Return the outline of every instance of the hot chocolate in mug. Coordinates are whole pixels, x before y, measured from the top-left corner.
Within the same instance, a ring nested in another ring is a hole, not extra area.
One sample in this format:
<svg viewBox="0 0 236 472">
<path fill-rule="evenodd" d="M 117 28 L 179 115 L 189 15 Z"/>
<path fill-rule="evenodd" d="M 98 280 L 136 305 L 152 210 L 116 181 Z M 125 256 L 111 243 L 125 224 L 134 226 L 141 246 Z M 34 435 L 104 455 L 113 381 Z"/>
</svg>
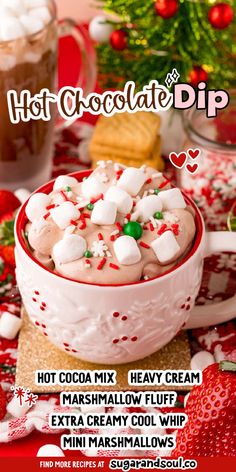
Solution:
<svg viewBox="0 0 236 472">
<path fill-rule="evenodd" d="M 77 86 L 82 88 L 85 96 L 94 89 L 96 77 L 95 52 L 84 27 L 79 27 L 70 19 L 63 20 L 58 24 L 56 8 L 54 0 L 43 0 L 38 2 L 36 8 L 34 2 L 28 2 L 28 7 L 25 6 L 23 1 L 9 7 L 5 7 L 1 10 L 0 25 L 0 100 L 1 106 L 0 147 L 0 187 L 7 187 L 13 190 L 23 187 L 33 190 L 50 178 L 53 152 L 55 125 L 61 126 L 68 126 L 72 121 L 64 122 L 57 120 L 56 105 L 51 103 L 50 111 L 52 117 L 51 121 L 32 120 L 15 124 L 10 121 L 7 97 L 8 90 L 16 90 L 18 97 L 23 90 L 29 90 L 31 97 L 38 93 L 45 88 L 55 93 L 57 89 L 58 55 L 58 38 L 72 36 L 78 45 L 78 60 L 80 50 L 81 63 Z M 68 68 L 65 63 L 64 68 Z M 63 76 L 68 74 L 63 72 Z M 69 85 L 77 85 L 73 83 Z"/>
<path fill-rule="evenodd" d="M 236 311 L 236 296 L 223 302 L 205 306 L 194 306 L 201 284 L 204 258 L 208 255 L 222 251 L 236 252 L 236 234 L 231 232 L 214 232 L 206 233 L 202 216 L 195 204 L 186 196 L 185 201 L 195 210 L 196 236 L 191 249 L 181 262 L 163 275 L 149 280 L 136 283 L 120 285 L 100 285 L 78 282 L 63 277 L 47 269 L 34 258 L 27 247 L 24 237 L 24 230 L 27 219 L 25 212 L 27 201 L 21 208 L 18 214 L 15 227 L 17 280 L 25 308 L 32 322 L 54 345 L 74 356 L 86 361 L 104 364 L 119 364 L 136 361 L 152 354 L 171 341 L 181 328 L 194 328 L 217 324 L 232 319 Z M 70 174 L 80 181 L 89 176 L 91 171 Z M 38 189 L 39 192 L 50 193 L 53 187 L 53 181 Z"/>
</svg>

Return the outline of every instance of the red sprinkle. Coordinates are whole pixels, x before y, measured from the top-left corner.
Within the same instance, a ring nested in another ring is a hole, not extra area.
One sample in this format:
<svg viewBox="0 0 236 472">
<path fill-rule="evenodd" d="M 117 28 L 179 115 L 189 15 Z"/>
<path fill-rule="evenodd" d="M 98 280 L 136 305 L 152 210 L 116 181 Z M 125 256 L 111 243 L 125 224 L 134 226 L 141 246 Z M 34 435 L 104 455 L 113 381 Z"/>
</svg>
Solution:
<svg viewBox="0 0 236 472">
<path fill-rule="evenodd" d="M 152 223 L 151 222 L 149 226 L 151 231 L 154 231 L 154 227 Z"/>
<path fill-rule="evenodd" d="M 173 231 L 173 232 L 177 237 L 179 234 L 179 225 L 177 224 L 173 224 L 171 227 Z"/>
<path fill-rule="evenodd" d="M 150 246 L 144 242 L 143 241 L 139 241 L 141 242 L 139 243 L 141 247 L 148 249 L 150 249 Z"/>
<path fill-rule="evenodd" d="M 69 347 L 69 344 L 67 343 L 63 343 L 65 347 Z"/>
<path fill-rule="evenodd" d="M 122 339 L 122 341 L 124 341 L 128 340 L 128 337 L 127 336 L 123 336 Z"/>
<path fill-rule="evenodd" d="M 35 295 L 40 295 L 39 291 L 35 291 L 35 293 L 34 291 Z"/>
<path fill-rule="evenodd" d="M 131 341 L 133 342 L 137 341 L 138 337 L 137 339 L 137 336 L 133 336 L 132 338 L 131 336 Z"/>
<path fill-rule="evenodd" d="M 42 307 L 46 308 L 46 306 L 47 306 L 45 302 L 42 302 L 41 306 L 42 304 Z"/>
<path fill-rule="evenodd" d="M 70 220 L 70 224 L 76 226 L 77 226 L 77 222 L 74 220 Z"/>
<path fill-rule="evenodd" d="M 94 198 L 89 202 L 92 204 L 96 203 L 97 201 L 104 198 L 104 196 L 105 195 L 101 194 L 99 195 L 95 198 Z"/>
<path fill-rule="evenodd" d="M 131 218 L 131 214 L 130 213 L 126 215 L 126 218 L 129 222 Z"/>
<path fill-rule="evenodd" d="M 112 269 L 119 270 L 119 266 L 115 265 L 117 264 L 110 263 L 109 265 Z"/>
<path fill-rule="evenodd" d="M 160 189 L 164 188 L 164 187 L 170 183 L 170 180 L 167 179 L 167 180 L 161 183 L 158 187 Z"/>
<path fill-rule="evenodd" d="M 82 230 L 84 230 L 86 227 L 86 223 L 84 222 L 80 225 L 79 229 Z"/>
<path fill-rule="evenodd" d="M 63 193 L 65 192 L 61 190 L 60 193 L 62 196 L 64 200 L 65 201 L 69 201 L 65 193 Z"/>
<path fill-rule="evenodd" d="M 116 224 L 116 228 L 117 227 L 119 231 L 123 231 L 123 229 L 120 223 L 118 221 Z"/>
<path fill-rule="evenodd" d="M 114 242 L 115 240 L 115 235 L 111 235 L 113 236 L 110 236 L 110 241 Z"/>
<path fill-rule="evenodd" d="M 119 342 L 119 339 L 113 339 L 113 343 L 116 344 Z"/>
<path fill-rule="evenodd" d="M 158 232 L 157 233 L 158 235 L 162 235 L 166 230 L 167 229 L 167 225 L 166 224 L 162 224 Z"/>
<path fill-rule="evenodd" d="M 145 224 L 143 227 L 143 230 L 148 230 L 148 228 Z"/>
<path fill-rule="evenodd" d="M 119 312 L 114 312 L 113 315 L 114 319 L 115 318 L 119 317 Z"/>
<path fill-rule="evenodd" d="M 145 183 L 146 184 L 150 184 L 152 182 L 152 178 L 148 178 Z"/>
<path fill-rule="evenodd" d="M 37 302 L 36 298 L 32 298 L 32 300 L 33 302 Z"/>
<path fill-rule="evenodd" d="M 35 323 L 36 326 L 40 326 L 40 324 L 37 320 Z"/>
<path fill-rule="evenodd" d="M 48 210 L 55 208 L 57 206 L 54 204 L 52 204 L 48 206 L 45 208 Z"/>
<path fill-rule="evenodd" d="M 98 233 L 98 239 L 101 240 L 99 241 L 104 240 L 102 233 Z"/>
<path fill-rule="evenodd" d="M 91 262 L 88 258 L 87 260 L 86 258 L 85 263 L 90 265 L 91 267 Z"/>
<path fill-rule="evenodd" d="M 46 221 L 49 216 L 50 218 L 50 212 L 46 213 L 43 217 L 45 219 Z"/>
<path fill-rule="evenodd" d="M 90 219 L 90 215 L 87 213 L 83 213 L 83 217 L 89 219 Z"/>
<path fill-rule="evenodd" d="M 124 321 L 128 320 L 127 319 L 127 316 L 125 315 L 123 316 L 122 316 L 121 320 Z"/>
<path fill-rule="evenodd" d="M 123 170 L 120 170 L 116 172 L 116 180 L 119 180 L 122 174 L 123 174 Z"/>
<path fill-rule="evenodd" d="M 99 263 L 97 267 L 98 270 L 101 270 L 105 264 L 106 262 L 106 258 L 103 258 Z"/>
</svg>

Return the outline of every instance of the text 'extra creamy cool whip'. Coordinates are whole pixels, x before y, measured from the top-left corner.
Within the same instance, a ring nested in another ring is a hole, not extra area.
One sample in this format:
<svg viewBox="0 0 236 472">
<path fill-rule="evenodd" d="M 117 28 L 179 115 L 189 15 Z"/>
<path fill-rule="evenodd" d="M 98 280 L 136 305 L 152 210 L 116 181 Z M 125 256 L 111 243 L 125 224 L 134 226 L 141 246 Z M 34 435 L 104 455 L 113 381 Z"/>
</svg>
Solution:
<svg viewBox="0 0 236 472">
<path fill-rule="evenodd" d="M 164 273 L 179 263 L 188 252 L 192 246 L 196 230 L 192 208 L 188 207 L 179 188 L 172 188 L 168 180 L 159 172 L 154 169 L 144 166 L 140 168 L 127 167 L 107 161 L 101 161 L 91 175 L 80 183 L 72 176 L 61 176 L 56 179 L 51 194 L 36 193 L 30 198 L 26 207 L 26 213 L 28 220 L 25 230 L 29 245 L 35 258 L 46 267 L 58 274 L 77 281 L 103 285 L 108 284 L 127 284 L 156 277 Z"/>
</svg>

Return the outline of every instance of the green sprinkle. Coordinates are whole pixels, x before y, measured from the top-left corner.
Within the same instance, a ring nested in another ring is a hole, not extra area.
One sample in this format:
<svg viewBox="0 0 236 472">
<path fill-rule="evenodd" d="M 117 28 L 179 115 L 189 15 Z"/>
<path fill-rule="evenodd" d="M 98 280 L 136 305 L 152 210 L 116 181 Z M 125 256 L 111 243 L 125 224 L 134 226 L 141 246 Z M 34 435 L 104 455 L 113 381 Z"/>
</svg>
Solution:
<svg viewBox="0 0 236 472">
<path fill-rule="evenodd" d="M 87 250 L 86 252 L 85 250 L 84 257 L 89 258 L 91 258 L 93 255 L 91 251 Z"/>
<path fill-rule="evenodd" d="M 163 213 L 161 212 L 157 212 L 154 214 L 154 218 L 159 220 L 162 219 L 163 219 Z"/>
<path fill-rule="evenodd" d="M 87 205 L 87 209 L 89 210 L 93 210 L 94 206 L 94 204 L 90 203 Z"/>
<path fill-rule="evenodd" d="M 154 192 L 157 196 L 160 192 L 160 191 L 157 187 L 157 189 L 154 189 Z"/>
<path fill-rule="evenodd" d="M 66 189 L 64 189 L 68 192 L 72 192 L 70 191 L 72 190 L 70 186 L 66 186 Z"/>
</svg>

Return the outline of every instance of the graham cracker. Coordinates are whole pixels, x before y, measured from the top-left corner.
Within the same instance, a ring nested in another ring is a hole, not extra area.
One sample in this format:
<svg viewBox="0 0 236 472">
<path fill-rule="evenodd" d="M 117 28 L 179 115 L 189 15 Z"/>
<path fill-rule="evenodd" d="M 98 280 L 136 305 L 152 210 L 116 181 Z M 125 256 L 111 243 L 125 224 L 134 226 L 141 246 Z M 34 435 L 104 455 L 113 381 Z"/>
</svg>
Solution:
<svg viewBox="0 0 236 472">
<path fill-rule="evenodd" d="M 97 122 L 93 136 L 90 145 L 90 152 L 93 159 L 102 154 L 108 155 L 108 156 L 114 153 L 117 156 L 127 156 L 132 159 L 142 160 L 146 158 L 151 154 L 158 134 L 160 129 L 160 117 L 154 113 L 141 111 L 133 114 L 126 112 L 120 114 L 118 113 L 110 117 L 100 116 Z"/>
<path fill-rule="evenodd" d="M 93 160 L 92 164 L 94 169 L 96 166 L 98 161 L 105 160 L 111 160 L 115 163 L 120 163 L 127 166 L 138 167 L 145 163 L 147 166 L 155 168 L 160 171 L 164 171 L 165 164 L 163 159 L 161 156 L 161 140 L 159 136 L 157 136 L 154 146 L 150 155 L 146 157 L 141 159 L 140 157 L 136 155 L 131 157 L 125 152 L 121 153 L 121 155 L 118 155 L 116 148 L 108 153 L 105 152 L 105 148 L 100 150 L 100 152 L 94 152 L 93 156 Z"/>
<path fill-rule="evenodd" d="M 107 390 L 111 391 L 140 390 L 173 390 L 173 387 L 162 386 L 160 387 L 133 387 L 129 386 L 127 381 L 129 369 L 165 370 L 169 369 L 176 370 L 180 369 L 185 370 L 190 369 L 190 363 L 191 357 L 189 344 L 187 335 L 184 331 L 179 335 L 166 346 L 154 354 L 142 360 L 126 364 L 114 366 L 89 363 L 75 358 L 60 350 L 50 343 L 30 321 L 24 309 L 22 310 L 23 324 L 19 338 L 17 367 L 16 374 L 16 385 L 28 388 L 34 393 L 58 393 L 62 391 L 82 391 Z M 34 381 L 36 370 L 61 370 L 90 370 L 115 369 L 117 372 L 117 385 L 108 387 L 94 386 L 63 387 L 59 386 L 37 386 Z M 189 390 L 189 387 L 176 387 L 175 390 Z"/>
</svg>

